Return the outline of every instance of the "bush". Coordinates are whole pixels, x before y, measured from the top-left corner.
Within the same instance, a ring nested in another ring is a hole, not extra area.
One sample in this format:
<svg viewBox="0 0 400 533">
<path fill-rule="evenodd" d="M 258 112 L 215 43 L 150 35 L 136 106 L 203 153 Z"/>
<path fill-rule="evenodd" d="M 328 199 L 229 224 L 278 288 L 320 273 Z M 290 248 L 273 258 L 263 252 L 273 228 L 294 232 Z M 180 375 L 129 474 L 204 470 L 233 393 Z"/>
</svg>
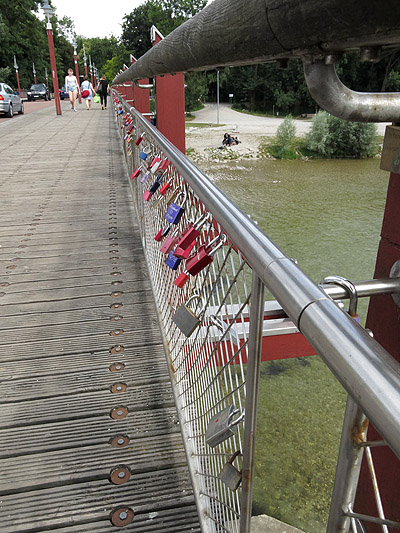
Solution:
<svg viewBox="0 0 400 533">
<path fill-rule="evenodd" d="M 276 142 L 271 145 L 271 153 L 274 157 L 281 158 L 285 158 L 289 159 L 297 157 L 295 145 L 296 141 L 296 129 L 294 121 L 291 115 L 288 115 L 280 125 L 277 130 Z"/>
<path fill-rule="evenodd" d="M 378 145 L 376 140 L 377 130 L 376 125 L 372 123 L 363 123 L 346 121 L 330 115 L 325 112 L 320 112 L 313 118 L 311 131 L 306 137 L 304 145 L 305 149 L 324 157 L 333 158 L 361 158 L 372 157 L 376 155 L 378 151 Z"/>
</svg>

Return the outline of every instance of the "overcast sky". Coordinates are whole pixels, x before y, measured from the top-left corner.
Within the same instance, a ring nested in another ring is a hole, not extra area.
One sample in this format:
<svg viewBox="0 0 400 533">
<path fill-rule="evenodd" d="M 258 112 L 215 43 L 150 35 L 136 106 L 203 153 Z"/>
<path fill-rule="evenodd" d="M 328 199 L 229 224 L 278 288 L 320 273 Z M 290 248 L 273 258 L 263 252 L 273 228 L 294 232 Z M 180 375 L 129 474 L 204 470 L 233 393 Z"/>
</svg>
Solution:
<svg viewBox="0 0 400 533">
<path fill-rule="evenodd" d="M 86 37 L 108 37 L 111 33 L 118 38 L 121 34 L 121 26 L 124 15 L 129 13 L 136 7 L 145 1 L 143 0 L 114 0 L 110 2 L 99 1 L 71 0 L 52 0 L 52 4 L 56 7 L 57 16 L 60 18 L 66 15 L 70 17 L 75 23 L 75 30 L 78 35 L 82 35 Z"/>
</svg>

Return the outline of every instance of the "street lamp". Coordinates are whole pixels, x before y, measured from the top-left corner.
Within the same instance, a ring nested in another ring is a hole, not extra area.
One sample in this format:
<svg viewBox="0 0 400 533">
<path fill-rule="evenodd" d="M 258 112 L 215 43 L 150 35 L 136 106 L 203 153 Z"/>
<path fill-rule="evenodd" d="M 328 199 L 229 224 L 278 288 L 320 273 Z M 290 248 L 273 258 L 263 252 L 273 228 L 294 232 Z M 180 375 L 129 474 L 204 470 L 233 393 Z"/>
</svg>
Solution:
<svg viewBox="0 0 400 533">
<path fill-rule="evenodd" d="M 78 100 L 81 105 L 82 101 L 80 87 L 79 71 L 77 53 L 77 45 L 75 37 L 73 43 L 74 52 L 73 50 L 74 57 L 75 71 L 75 75 L 77 80 L 78 86 Z"/>
<path fill-rule="evenodd" d="M 18 69 L 18 65 L 16 61 L 16 57 L 14 54 L 14 68 L 16 72 L 17 85 L 18 89 L 19 96 L 21 97 L 21 91 L 19 77 Z"/>
<path fill-rule="evenodd" d="M 84 63 L 85 77 L 88 77 L 87 60 L 86 54 L 85 51 L 85 46 L 83 42 L 83 55 Z"/>
<path fill-rule="evenodd" d="M 50 21 L 50 17 L 56 12 L 49 6 L 48 0 L 43 0 L 42 5 L 42 9 L 44 13 L 47 18 L 47 22 L 46 29 L 47 33 L 51 65 L 53 85 L 54 95 L 57 116 L 62 114 L 61 109 L 60 97 L 59 90 L 56 64 L 55 55 L 52 26 Z"/>
<path fill-rule="evenodd" d="M 32 70 L 34 77 L 34 81 L 35 85 L 37 83 L 36 72 L 34 62 L 32 64 Z"/>
<path fill-rule="evenodd" d="M 46 67 L 45 69 L 45 74 L 46 84 L 47 88 L 49 88 L 48 79 L 48 72 Z"/>
<path fill-rule="evenodd" d="M 89 54 L 89 64 L 91 80 L 92 85 L 93 87 L 93 66 L 91 61 L 91 57 Z"/>
<path fill-rule="evenodd" d="M 94 81 L 95 85 L 97 85 L 97 80 L 96 78 L 97 74 L 97 70 L 93 61 L 93 65 Z"/>
</svg>

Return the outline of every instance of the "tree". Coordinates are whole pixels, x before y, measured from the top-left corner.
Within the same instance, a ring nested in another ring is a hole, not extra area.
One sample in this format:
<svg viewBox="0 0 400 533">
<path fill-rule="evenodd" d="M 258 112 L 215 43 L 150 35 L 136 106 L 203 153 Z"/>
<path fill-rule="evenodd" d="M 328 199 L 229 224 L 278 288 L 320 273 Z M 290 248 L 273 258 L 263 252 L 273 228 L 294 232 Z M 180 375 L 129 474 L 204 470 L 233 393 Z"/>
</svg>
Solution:
<svg viewBox="0 0 400 533">
<path fill-rule="evenodd" d="M 122 27 L 122 42 L 128 49 L 132 50 L 136 58 L 139 58 L 151 48 L 150 35 L 150 30 L 153 25 L 165 36 L 203 8 L 207 2 L 206 0 L 147 0 L 145 3 L 137 7 L 129 14 L 124 16 Z"/>
<path fill-rule="evenodd" d="M 199 72 L 192 72 L 188 73 L 185 73 L 185 81 L 186 85 L 185 94 L 185 108 L 188 112 L 197 110 L 205 100 L 208 91 L 207 84 L 207 78 L 205 73 Z"/>
</svg>

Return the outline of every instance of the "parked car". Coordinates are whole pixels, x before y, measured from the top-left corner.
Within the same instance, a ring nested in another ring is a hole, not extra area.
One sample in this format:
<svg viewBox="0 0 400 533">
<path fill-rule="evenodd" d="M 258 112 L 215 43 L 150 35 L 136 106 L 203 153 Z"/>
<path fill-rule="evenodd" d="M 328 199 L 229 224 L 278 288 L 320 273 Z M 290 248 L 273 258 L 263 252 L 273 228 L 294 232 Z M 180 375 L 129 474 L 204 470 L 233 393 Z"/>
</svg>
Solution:
<svg viewBox="0 0 400 533">
<path fill-rule="evenodd" d="M 60 95 L 60 99 L 62 100 L 67 99 L 69 98 L 69 94 L 65 91 L 65 84 L 59 91 Z"/>
<path fill-rule="evenodd" d="M 41 83 L 37 84 L 33 84 L 27 92 L 27 97 L 28 101 L 32 101 L 38 99 L 51 100 L 51 97 L 50 92 L 46 85 L 47 84 Z"/>
<path fill-rule="evenodd" d="M 5 113 L 7 117 L 12 117 L 15 112 L 22 114 L 24 113 L 24 106 L 22 101 L 19 95 L 8 85 L 0 82 L 0 113 Z"/>
</svg>

